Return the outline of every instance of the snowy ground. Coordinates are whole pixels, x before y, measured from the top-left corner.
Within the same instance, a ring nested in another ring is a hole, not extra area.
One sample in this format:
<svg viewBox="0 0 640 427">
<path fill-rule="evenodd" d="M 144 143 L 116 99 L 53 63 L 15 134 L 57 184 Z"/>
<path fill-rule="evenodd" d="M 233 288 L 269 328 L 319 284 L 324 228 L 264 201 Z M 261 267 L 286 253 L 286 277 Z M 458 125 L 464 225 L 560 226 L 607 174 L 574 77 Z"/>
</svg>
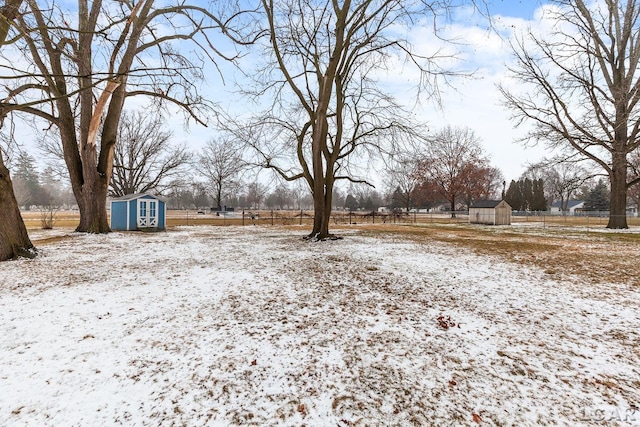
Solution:
<svg viewBox="0 0 640 427">
<path fill-rule="evenodd" d="M 0 426 L 209 425 L 381 426 L 402 425 L 640 425 L 640 289 L 622 284 L 587 285 L 569 280 L 556 282 L 541 271 L 465 253 L 458 248 L 434 242 L 416 243 L 389 236 L 367 237 L 354 232 L 338 242 L 308 243 L 301 240 L 302 231 L 252 227 L 184 227 L 164 234 L 117 233 L 101 236 L 78 235 L 42 246 L 40 258 L 0 264 Z"/>
</svg>

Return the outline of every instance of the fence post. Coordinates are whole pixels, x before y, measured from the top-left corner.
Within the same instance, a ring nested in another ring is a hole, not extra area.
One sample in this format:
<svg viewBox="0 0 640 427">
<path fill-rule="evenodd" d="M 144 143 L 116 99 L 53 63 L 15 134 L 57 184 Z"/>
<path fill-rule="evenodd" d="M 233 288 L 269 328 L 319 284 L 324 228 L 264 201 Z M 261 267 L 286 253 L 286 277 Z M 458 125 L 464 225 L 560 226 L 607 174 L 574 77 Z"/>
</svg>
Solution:
<svg viewBox="0 0 640 427">
<path fill-rule="evenodd" d="M 375 210 L 373 210 L 372 213 L 372 223 L 375 224 Z"/>
<path fill-rule="evenodd" d="M 299 224 L 302 225 L 302 222 L 303 212 L 301 209 L 300 214 L 300 219 Z"/>
<path fill-rule="evenodd" d="M 245 211 L 243 208 L 242 215 L 242 226 L 246 225 L 245 224 Z"/>
<path fill-rule="evenodd" d="M 349 211 L 349 225 L 352 225 L 352 211 Z"/>
<path fill-rule="evenodd" d="M 274 211 L 275 210 L 271 209 L 271 224 L 273 227 L 274 223 Z"/>
</svg>

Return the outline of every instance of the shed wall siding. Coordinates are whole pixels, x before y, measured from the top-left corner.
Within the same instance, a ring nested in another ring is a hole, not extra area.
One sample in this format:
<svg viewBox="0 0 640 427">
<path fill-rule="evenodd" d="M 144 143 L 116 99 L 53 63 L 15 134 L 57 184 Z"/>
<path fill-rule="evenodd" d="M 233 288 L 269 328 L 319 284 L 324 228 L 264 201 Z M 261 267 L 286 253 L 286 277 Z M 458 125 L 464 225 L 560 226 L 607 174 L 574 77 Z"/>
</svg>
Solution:
<svg viewBox="0 0 640 427">
<path fill-rule="evenodd" d="M 133 199 L 128 202 L 129 206 L 128 215 L 128 230 L 137 230 L 137 211 L 138 207 L 137 203 L 137 199 Z"/>
<path fill-rule="evenodd" d="M 495 210 L 492 208 L 471 208 L 469 214 L 470 223 L 489 224 L 495 224 Z"/>
<path fill-rule="evenodd" d="M 158 228 L 164 230 L 166 227 L 166 203 L 162 201 L 158 200 Z"/>
<path fill-rule="evenodd" d="M 511 225 L 511 211 L 509 207 L 504 205 L 498 205 L 495 210 L 496 214 L 495 219 L 495 225 Z"/>
<path fill-rule="evenodd" d="M 111 202 L 111 230 L 127 230 L 127 223 L 126 219 L 127 207 L 127 202 Z"/>
</svg>

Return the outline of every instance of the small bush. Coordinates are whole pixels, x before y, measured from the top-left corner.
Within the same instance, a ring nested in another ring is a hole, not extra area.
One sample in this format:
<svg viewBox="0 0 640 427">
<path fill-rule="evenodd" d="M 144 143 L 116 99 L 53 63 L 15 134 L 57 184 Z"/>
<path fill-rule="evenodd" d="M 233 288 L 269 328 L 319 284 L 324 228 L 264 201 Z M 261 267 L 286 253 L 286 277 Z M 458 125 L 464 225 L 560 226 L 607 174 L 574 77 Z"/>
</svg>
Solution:
<svg viewBox="0 0 640 427">
<path fill-rule="evenodd" d="M 42 229 L 53 229 L 55 223 L 56 215 L 58 208 L 56 207 L 50 206 L 48 207 L 44 207 L 41 211 L 41 217 L 40 215 Z"/>
</svg>

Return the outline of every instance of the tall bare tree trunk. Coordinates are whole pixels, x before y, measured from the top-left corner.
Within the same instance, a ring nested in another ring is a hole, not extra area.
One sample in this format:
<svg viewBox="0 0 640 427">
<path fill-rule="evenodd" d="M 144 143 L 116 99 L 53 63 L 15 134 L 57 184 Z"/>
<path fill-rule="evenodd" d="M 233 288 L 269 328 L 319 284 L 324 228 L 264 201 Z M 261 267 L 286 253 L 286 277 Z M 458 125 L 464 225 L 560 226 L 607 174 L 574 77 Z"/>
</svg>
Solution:
<svg viewBox="0 0 640 427">
<path fill-rule="evenodd" d="M 5 165 L 1 155 L 0 156 L 0 261 L 11 259 L 18 257 L 25 257 L 32 258 L 36 256 L 36 251 L 29 237 L 14 194 L 13 187 L 9 172 Z"/>
<path fill-rule="evenodd" d="M 614 229 L 624 229 L 628 228 L 626 216 L 627 192 L 627 168 L 626 153 L 615 152 L 613 155 L 612 168 L 610 175 L 610 213 L 607 228 Z"/>
<path fill-rule="evenodd" d="M 113 170 L 115 135 L 123 103 L 122 90 L 118 81 L 110 81 L 92 111 L 87 107 L 89 111 L 83 118 L 90 120 L 90 124 L 82 129 L 87 129 L 87 134 L 82 136 L 86 141 L 80 154 L 82 161 L 82 168 L 77 170 L 76 175 L 71 174 L 72 181 L 76 181 L 74 190 L 80 211 L 80 222 L 75 231 L 93 233 L 106 233 L 111 232 L 106 209 L 106 202 L 109 184 Z M 102 114 L 111 98 L 112 104 L 103 122 L 103 130 L 100 150 L 97 146 L 96 139 Z M 117 96 L 112 98 L 113 91 L 120 90 Z M 112 108 L 117 109 L 116 114 L 111 114 Z M 111 131 L 108 136 L 106 131 Z M 80 176 L 83 176 L 80 184 Z"/>
<path fill-rule="evenodd" d="M 327 182 L 327 178 L 323 162 L 324 154 L 324 150 L 326 150 L 328 129 L 327 120 L 327 113 L 333 86 L 333 80 L 335 75 L 336 61 L 332 61 L 323 79 L 318 105 L 316 112 L 312 135 L 312 165 L 313 175 L 314 225 L 312 232 L 309 237 L 321 240 L 329 237 L 328 226 L 328 213 L 330 214 L 331 206 L 326 206 Z"/>
</svg>

